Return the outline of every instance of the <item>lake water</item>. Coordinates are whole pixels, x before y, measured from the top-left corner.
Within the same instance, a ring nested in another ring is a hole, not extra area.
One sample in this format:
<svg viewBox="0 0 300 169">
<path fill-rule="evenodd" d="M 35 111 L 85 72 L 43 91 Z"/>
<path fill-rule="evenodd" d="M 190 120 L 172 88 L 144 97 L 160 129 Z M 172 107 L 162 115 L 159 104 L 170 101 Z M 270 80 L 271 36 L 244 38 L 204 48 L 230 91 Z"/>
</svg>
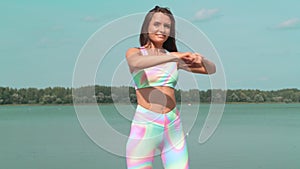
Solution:
<svg viewBox="0 0 300 169">
<path fill-rule="evenodd" d="M 200 108 L 198 116 L 187 138 L 190 161 L 190 168 L 195 169 L 300 169 L 300 104 L 227 104 L 221 121 L 214 135 L 204 144 L 200 144 L 198 141 L 199 134 L 204 122 L 209 108 L 209 104 L 202 104 Z M 0 169 L 97 169 L 101 168 L 110 169 L 126 169 L 124 157 L 118 156 L 104 150 L 94 143 L 83 130 L 78 120 L 73 106 L 0 106 Z M 114 129 L 119 132 L 125 134 L 129 133 L 130 125 L 130 121 L 119 114 L 114 105 L 100 105 L 99 107 L 105 118 Z M 184 118 L 189 118 L 189 112 L 193 112 L 198 111 L 198 105 L 193 105 L 181 112 Z M 162 168 L 160 157 L 155 157 L 154 169 Z M 125 110 L 131 110 L 132 106 L 120 105 Z M 128 113 L 133 115 L 133 111 Z M 117 146 L 118 140 L 115 140 Z"/>
</svg>

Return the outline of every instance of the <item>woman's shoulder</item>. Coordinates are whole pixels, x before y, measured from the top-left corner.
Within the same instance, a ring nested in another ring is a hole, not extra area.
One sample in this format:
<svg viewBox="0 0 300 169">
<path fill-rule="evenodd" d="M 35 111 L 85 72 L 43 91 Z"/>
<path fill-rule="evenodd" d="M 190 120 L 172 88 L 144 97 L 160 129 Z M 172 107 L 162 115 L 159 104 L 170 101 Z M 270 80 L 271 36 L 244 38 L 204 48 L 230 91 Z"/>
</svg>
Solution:
<svg viewBox="0 0 300 169">
<path fill-rule="evenodd" d="M 139 53 L 140 52 L 140 48 L 138 47 L 131 47 L 133 48 L 129 48 L 126 52 L 126 56 L 128 56 Z"/>
</svg>

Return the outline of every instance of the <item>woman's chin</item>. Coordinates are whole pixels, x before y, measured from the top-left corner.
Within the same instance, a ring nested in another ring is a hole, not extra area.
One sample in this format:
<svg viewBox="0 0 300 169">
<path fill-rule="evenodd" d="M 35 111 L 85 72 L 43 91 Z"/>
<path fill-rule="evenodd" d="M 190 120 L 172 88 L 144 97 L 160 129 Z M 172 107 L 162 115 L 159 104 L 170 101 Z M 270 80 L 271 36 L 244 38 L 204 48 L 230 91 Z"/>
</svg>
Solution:
<svg viewBox="0 0 300 169">
<path fill-rule="evenodd" d="M 156 44 L 162 44 L 167 40 L 163 38 L 157 38 L 152 41 L 152 42 Z"/>
</svg>

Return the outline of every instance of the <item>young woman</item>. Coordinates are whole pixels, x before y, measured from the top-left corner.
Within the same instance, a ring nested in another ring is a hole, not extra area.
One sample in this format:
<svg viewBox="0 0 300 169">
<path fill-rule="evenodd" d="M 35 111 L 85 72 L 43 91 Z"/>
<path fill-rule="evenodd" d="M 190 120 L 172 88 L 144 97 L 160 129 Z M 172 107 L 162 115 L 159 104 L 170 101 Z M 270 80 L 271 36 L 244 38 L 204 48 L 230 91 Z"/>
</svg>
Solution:
<svg viewBox="0 0 300 169">
<path fill-rule="evenodd" d="M 201 54 L 188 52 L 178 52 L 175 41 L 175 21 L 173 16 L 169 9 L 157 6 L 148 12 L 143 23 L 140 35 L 140 43 L 141 47 L 137 48 L 130 48 L 126 53 L 126 57 L 135 85 L 138 106 L 137 104 L 136 112 L 131 127 L 130 135 L 128 140 L 126 149 L 127 167 L 130 169 L 151 169 L 156 149 L 160 150 L 163 164 L 165 169 L 185 169 L 189 168 L 188 157 L 188 152 L 184 134 L 182 128 L 179 112 L 176 108 L 175 93 L 175 87 L 178 76 L 178 69 L 182 69 L 190 72 L 206 74 L 212 74 L 216 72 L 215 64 L 204 58 Z"/>
</svg>

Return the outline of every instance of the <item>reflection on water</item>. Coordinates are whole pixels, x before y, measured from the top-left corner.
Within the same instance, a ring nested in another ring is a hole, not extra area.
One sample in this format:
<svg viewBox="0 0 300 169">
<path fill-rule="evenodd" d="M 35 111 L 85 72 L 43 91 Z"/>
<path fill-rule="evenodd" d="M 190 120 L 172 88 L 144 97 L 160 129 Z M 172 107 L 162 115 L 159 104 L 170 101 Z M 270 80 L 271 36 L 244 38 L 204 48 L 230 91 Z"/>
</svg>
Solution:
<svg viewBox="0 0 300 169">
<path fill-rule="evenodd" d="M 184 131 L 190 131 L 187 138 L 190 160 L 190 168 L 223 169 L 251 169 L 255 168 L 272 169 L 281 169 L 283 168 L 294 169 L 300 168 L 300 164 L 298 160 L 300 153 L 300 137 L 299 133 L 300 129 L 300 104 L 230 104 L 226 105 L 224 114 L 220 124 L 215 134 L 204 144 L 199 144 L 197 140 L 209 108 L 206 104 L 201 105 L 198 111 L 197 105 L 192 104 L 185 107 L 181 112 L 183 126 L 187 126 Z M 116 156 L 102 149 L 92 142 L 82 129 L 77 119 L 73 106 L 0 106 L 0 162 L 1 168 L 17 169 L 22 168 L 40 169 L 67 168 L 79 169 L 110 168 L 126 168 L 125 162 L 125 158 Z M 100 109 L 108 123 L 120 133 L 127 134 L 130 128 L 130 119 L 133 115 L 133 111 L 132 105 L 102 105 Z M 161 168 L 160 157 L 155 158 L 154 168 Z M 192 127 L 187 123 L 196 120 Z M 195 111 L 199 112 L 195 118 Z M 117 112 L 122 109 L 121 113 Z"/>
</svg>

